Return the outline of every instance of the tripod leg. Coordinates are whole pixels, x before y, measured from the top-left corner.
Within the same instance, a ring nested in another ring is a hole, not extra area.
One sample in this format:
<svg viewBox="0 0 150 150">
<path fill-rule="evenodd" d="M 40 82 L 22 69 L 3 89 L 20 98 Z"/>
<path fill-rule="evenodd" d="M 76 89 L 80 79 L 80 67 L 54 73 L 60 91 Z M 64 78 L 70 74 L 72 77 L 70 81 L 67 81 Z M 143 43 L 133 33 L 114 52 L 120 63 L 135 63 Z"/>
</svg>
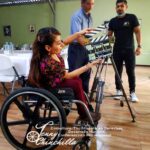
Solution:
<svg viewBox="0 0 150 150">
<path fill-rule="evenodd" d="M 91 101 L 93 98 L 93 96 L 97 86 L 98 80 L 97 75 L 99 71 L 100 65 L 98 65 L 94 79 L 91 90 L 89 98 Z"/>
<path fill-rule="evenodd" d="M 105 82 L 103 81 L 99 81 L 98 84 L 96 96 L 96 103 L 95 112 L 99 113 L 100 105 L 101 103 L 102 105 L 102 101 L 104 96 L 103 97 L 104 86 Z"/>
<path fill-rule="evenodd" d="M 135 115 L 134 115 L 132 110 L 128 101 L 127 96 L 125 92 L 124 87 L 123 87 L 121 79 L 115 64 L 113 57 L 111 56 L 110 58 L 115 72 L 119 81 L 123 94 L 124 97 L 126 102 L 132 118 L 133 119 L 132 122 L 135 122 Z"/>
<path fill-rule="evenodd" d="M 91 101 L 93 98 L 94 94 L 96 91 L 97 86 L 99 79 L 97 76 L 97 74 L 102 72 L 102 71 L 104 67 L 104 63 L 101 65 L 102 64 L 98 64 L 98 65 L 94 79 L 91 90 L 89 98 Z M 100 72 L 99 71 L 100 69 Z"/>
<path fill-rule="evenodd" d="M 98 82 L 98 78 L 96 77 L 95 76 L 94 80 L 91 90 L 91 92 L 89 98 L 91 101 L 93 99 L 94 93 L 96 90 L 96 89 Z"/>
<path fill-rule="evenodd" d="M 86 98 L 88 105 L 88 109 L 89 107 L 90 112 L 94 112 L 93 106 L 91 105 L 90 100 L 86 92 L 84 92 L 84 94 Z"/>
</svg>

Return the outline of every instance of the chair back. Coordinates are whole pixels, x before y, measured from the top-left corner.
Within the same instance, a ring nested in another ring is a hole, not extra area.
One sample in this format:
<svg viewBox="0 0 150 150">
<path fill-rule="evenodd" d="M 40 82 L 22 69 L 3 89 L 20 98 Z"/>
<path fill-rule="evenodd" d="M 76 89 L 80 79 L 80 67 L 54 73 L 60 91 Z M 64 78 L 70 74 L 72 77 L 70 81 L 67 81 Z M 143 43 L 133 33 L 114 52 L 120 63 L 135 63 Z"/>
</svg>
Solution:
<svg viewBox="0 0 150 150">
<path fill-rule="evenodd" d="M 13 67 L 11 66 L 13 66 L 11 61 L 10 58 L 5 55 L 1 54 L 0 55 L 0 59 L 1 63 L 0 67 L 0 71 L 3 70 L 9 69 Z"/>
<path fill-rule="evenodd" d="M 3 54 L 0 54 L 0 63 L 1 61 L 0 68 L 0 75 L 7 75 L 5 76 L 9 75 L 8 76 L 12 75 L 16 75 L 15 74 L 13 67 L 13 64 L 10 58 L 7 56 Z"/>
<path fill-rule="evenodd" d="M 12 83 L 11 89 L 11 93 L 14 89 L 14 88 L 16 80 L 20 79 L 19 78 L 18 72 L 17 71 L 15 67 L 14 67 L 12 62 L 10 58 L 7 56 L 3 54 L 0 54 L 0 59 L 1 63 L 0 68 L 0 83 L 1 83 L 3 87 L 4 95 L 7 93 L 8 95 L 9 93 L 9 91 L 6 86 L 5 83 L 7 82 L 11 83 L 10 82 Z"/>
</svg>

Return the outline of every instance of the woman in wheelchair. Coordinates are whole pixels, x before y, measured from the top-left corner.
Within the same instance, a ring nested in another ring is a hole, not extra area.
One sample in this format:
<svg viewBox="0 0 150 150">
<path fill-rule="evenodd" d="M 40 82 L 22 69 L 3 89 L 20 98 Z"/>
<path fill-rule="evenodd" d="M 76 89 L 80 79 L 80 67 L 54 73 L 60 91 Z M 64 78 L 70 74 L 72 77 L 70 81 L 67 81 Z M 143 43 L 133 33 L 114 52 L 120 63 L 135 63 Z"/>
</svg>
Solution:
<svg viewBox="0 0 150 150">
<path fill-rule="evenodd" d="M 93 66 L 101 62 L 99 61 L 101 60 L 97 60 L 87 64 L 84 66 L 71 72 L 67 72 L 65 69 L 64 59 L 60 56 L 60 52 L 64 45 L 66 45 L 78 38 L 89 31 L 89 29 L 83 30 L 72 35 L 67 38 L 63 41 L 61 39 L 61 33 L 56 29 L 52 27 L 47 27 L 39 30 L 36 36 L 36 38 L 33 44 L 33 55 L 31 61 L 30 71 L 29 73 L 28 80 L 29 84 L 38 87 L 40 87 L 48 89 L 52 89 L 61 87 L 72 88 L 74 92 L 75 96 L 76 99 L 80 100 L 85 103 L 88 107 L 87 103 L 86 98 L 83 91 L 82 82 L 78 76 L 83 73 L 90 69 Z M 88 120 L 88 117 L 87 117 L 83 107 L 79 104 L 77 104 L 78 113 L 81 120 Z M 100 114 L 91 112 L 91 115 L 93 119 L 93 121 L 98 121 L 100 118 Z"/>
</svg>

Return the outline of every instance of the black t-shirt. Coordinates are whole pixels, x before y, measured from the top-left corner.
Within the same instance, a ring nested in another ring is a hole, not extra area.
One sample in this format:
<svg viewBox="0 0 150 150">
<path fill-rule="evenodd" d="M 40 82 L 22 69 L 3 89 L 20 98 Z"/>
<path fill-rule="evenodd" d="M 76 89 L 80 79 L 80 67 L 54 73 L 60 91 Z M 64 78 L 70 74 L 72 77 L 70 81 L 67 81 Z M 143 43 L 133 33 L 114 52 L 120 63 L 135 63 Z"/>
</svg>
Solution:
<svg viewBox="0 0 150 150">
<path fill-rule="evenodd" d="M 137 17 L 133 14 L 126 14 L 123 18 L 115 17 L 110 20 L 109 26 L 109 30 L 114 32 L 115 37 L 114 50 L 117 49 L 121 50 L 126 49 L 131 49 L 129 48 L 133 49 L 134 47 L 134 40 L 133 33 L 134 27 L 139 26 L 139 23 Z"/>
</svg>

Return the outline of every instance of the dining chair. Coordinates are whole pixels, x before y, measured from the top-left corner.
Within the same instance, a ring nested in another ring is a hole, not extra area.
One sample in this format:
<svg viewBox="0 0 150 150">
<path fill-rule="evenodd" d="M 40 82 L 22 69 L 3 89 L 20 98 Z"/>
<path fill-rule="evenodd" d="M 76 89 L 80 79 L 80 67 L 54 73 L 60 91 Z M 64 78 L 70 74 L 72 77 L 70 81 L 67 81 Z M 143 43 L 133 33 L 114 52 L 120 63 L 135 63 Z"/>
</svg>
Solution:
<svg viewBox="0 0 150 150">
<path fill-rule="evenodd" d="M 8 94 L 10 93 L 6 86 L 6 83 L 11 83 L 11 93 L 14 89 L 15 83 L 19 78 L 19 75 L 16 69 L 13 65 L 12 61 L 11 60 L 7 55 L 1 54 L 0 55 L 0 63 L 1 61 L 0 68 L 0 82 L 3 88 L 4 96 L 6 91 L 7 95 Z"/>
</svg>

